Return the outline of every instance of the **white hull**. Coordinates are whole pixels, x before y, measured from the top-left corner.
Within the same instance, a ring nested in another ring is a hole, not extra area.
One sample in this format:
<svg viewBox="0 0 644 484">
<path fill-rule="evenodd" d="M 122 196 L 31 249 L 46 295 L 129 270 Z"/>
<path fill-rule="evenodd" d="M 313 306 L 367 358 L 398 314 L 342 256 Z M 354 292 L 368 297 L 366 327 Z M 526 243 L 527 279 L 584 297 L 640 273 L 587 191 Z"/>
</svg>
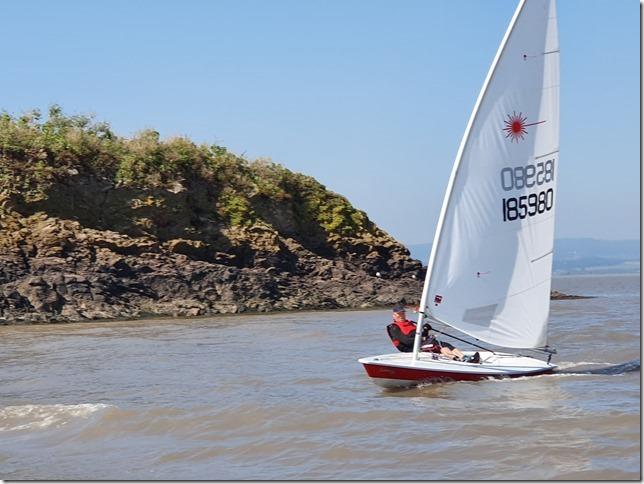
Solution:
<svg viewBox="0 0 644 484">
<path fill-rule="evenodd" d="M 368 374 L 376 384 L 386 388 L 403 388 L 425 383 L 449 381 L 473 381 L 494 378 L 512 378 L 526 376 L 532 376 L 552 372 L 557 366 L 535 358 L 504 353 L 480 352 L 481 363 L 472 363 L 455 361 L 433 353 L 420 353 L 418 361 L 413 359 L 413 353 L 396 353 L 363 358 L 358 360 L 365 368 Z M 465 352 L 467 356 L 474 352 Z"/>
</svg>

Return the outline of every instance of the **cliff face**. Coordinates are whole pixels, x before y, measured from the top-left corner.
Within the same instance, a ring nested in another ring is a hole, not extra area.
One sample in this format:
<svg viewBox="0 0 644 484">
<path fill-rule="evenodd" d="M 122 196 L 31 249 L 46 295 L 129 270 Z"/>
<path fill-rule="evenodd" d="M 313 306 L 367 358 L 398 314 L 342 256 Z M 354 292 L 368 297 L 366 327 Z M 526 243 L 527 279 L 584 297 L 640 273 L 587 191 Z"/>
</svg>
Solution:
<svg viewBox="0 0 644 484">
<path fill-rule="evenodd" d="M 54 107 L 45 123 L 37 113 L 15 119 L 6 115 L 0 119 L 0 322 L 55 321 L 136 317 L 144 315 L 186 315 L 291 309 L 355 308 L 416 301 L 420 294 L 423 275 L 420 262 L 409 258 L 409 251 L 370 221 L 365 213 L 354 209 L 345 198 L 331 192 L 311 178 L 266 161 L 249 162 L 217 146 L 198 146 L 182 137 L 162 142 L 154 132 L 144 132 L 130 140 L 115 136 L 107 126 L 83 117 L 65 117 Z"/>
</svg>

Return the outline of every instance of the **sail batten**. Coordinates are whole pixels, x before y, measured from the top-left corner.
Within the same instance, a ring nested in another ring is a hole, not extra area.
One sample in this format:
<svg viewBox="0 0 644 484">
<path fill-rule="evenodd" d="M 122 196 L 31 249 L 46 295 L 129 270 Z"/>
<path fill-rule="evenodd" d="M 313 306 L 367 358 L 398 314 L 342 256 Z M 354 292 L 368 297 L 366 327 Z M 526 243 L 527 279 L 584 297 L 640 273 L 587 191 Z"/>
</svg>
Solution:
<svg viewBox="0 0 644 484">
<path fill-rule="evenodd" d="M 545 346 L 548 316 L 559 156 L 559 49 L 554 0 L 522 0 L 518 5 L 487 75 L 462 139 L 448 184 L 430 256 L 421 302 L 421 311 L 431 319 L 435 319 L 480 340 L 505 347 L 530 348 Z M 420 338 L 419 323 L 416 350 Z"/>
</svg>

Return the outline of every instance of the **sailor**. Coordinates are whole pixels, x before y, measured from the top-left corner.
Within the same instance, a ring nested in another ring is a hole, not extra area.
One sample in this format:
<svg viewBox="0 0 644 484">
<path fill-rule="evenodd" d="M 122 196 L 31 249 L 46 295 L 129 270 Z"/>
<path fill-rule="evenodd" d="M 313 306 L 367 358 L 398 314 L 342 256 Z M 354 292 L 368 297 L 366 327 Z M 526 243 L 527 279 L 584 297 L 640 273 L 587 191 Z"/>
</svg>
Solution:
<svg viewBox="0 0 644 484">
<path fill-rule="evenodd" d="M 393 309 L 393 321 L 387 328 L 388 332 L 393 343 L 399 351 L 405 352 L 409 352 L 413 351 L 413 343 L 415 335 L 416 323 L 407 319 L 404 304 L 397 304 Z M 440 341 L 430 332 L 432 328 L 429 323 L 425 323 L 422 334 L 421 345 L 420 351 L 438 353 L 458 361 L 468 361 L 474 363 L 480 362 L 480 357 L 478 352 L 470 358 L 465 358 L 462 352 L 449 343 Z"/>
<path fill-rule="evenodd" d="M 416 329 L 416 323 L 406 319 L 404 304 L 397 304 L 393 309 L 393 322 L 387 326 L 388 333 L 395 347 L 402 352 L 412 352 Z"/>
</svg>

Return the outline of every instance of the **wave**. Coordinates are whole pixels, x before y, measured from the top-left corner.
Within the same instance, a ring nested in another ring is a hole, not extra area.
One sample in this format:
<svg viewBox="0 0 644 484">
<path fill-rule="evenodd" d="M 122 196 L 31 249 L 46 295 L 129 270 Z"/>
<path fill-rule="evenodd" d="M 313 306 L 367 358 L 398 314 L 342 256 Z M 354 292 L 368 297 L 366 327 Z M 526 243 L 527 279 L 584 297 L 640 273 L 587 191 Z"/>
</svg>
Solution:
<svg viewBox="0 0 644 484">
<path fill-rule="evenodd" d="M 51 427 L 60 427 L 69 423 L 75 419 L 84 419 L 95 413 L 113 406 L 104 404 L 78 404 L 74 405 L 52 404 L 50 405 L 32 405 L 10 406 L 0 409 L 0 432 L 7 431 L 14 431 L 43 429 Z"/>
<path fill-rule="evenodd" d="M 572 368 L 583 366 L 607 365 L 611 365 L 614 363 L 606 362 L 587 362 L 581 361 L 583 362 L 558 362 L 556 363 L 560 370 L 566 370 Z"/>
<path fill-rule="evenodd" d="M 557 374 L 564 374 L 585 375 L 589 374 L 604 375 L 620 375 L 632 372 L 640 371 L 640 360 L 638 359 L 618 364 L 600 363 L 602 365 L 609 365 L 607 366 L 602 366 L 598 368 L 592 368 L 584 370 L 578 369 L 574 369 L 570 366 L 555 372 Z M 583 366 L 593 365 L 597 365 L 597 363 L 583 363 Z M 573 366 L 575 367 L 582 366 L 582 362 Z"/>
</svg>

